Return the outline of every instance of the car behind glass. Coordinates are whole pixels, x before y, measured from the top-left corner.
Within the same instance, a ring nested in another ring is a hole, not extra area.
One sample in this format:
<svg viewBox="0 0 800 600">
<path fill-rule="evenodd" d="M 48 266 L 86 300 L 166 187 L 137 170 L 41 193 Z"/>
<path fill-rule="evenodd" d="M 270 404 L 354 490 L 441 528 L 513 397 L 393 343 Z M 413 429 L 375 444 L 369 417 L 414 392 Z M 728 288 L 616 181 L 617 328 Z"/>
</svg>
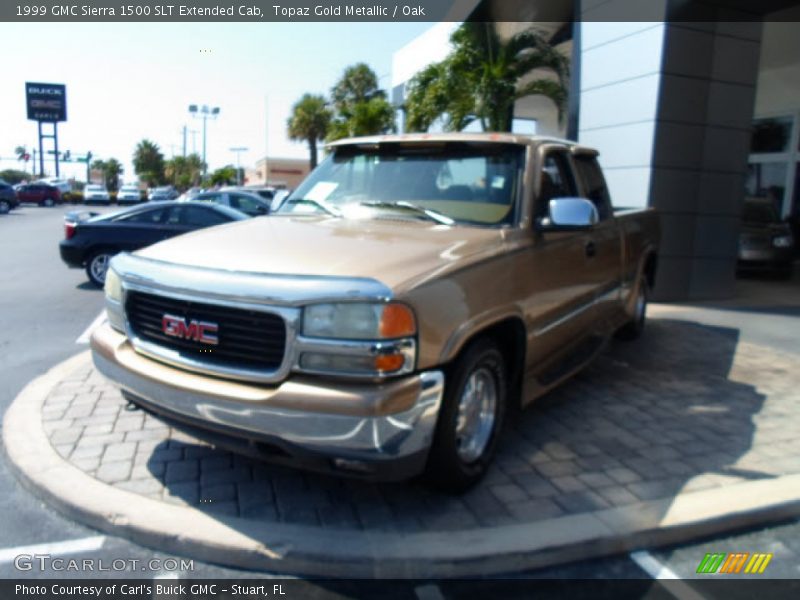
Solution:
<svg viewBox="0 0 800 600">
<path fill-rule="evenodd" d="M 769 200 L 754 198 L 746 198 L 743 208 L 740 233 L 739 237 L 738 268 L 739 272 L 756 271 L 770 272 L 787 279 L 792 275 L 794 247 L 795 242 L 789 224 L 781 220 L 774 206 Z"/>
</svg>

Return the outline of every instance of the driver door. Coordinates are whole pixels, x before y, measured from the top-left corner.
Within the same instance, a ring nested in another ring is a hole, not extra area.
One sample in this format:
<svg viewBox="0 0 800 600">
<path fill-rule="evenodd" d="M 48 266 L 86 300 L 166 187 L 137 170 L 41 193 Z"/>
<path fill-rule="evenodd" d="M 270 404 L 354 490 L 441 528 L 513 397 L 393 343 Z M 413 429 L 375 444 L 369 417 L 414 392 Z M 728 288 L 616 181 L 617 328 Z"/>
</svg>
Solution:
<svg viewBox="0 0 800 600">
<path fill-rule="evenodd" d="M 530 249 L 528 271 L 530 295 L 525 314 L 528 332 L 528 367 L 535 368 L 557 358 L 562 352 L 567 352 L 594 333 L 595 295 L 593 280 L 592 232 L 576 231 L 546 231 L 539 226 L 548 215 L 549 202 L 555 198 L 579 196 L 579 191 L 571 157 L 567 148 L 558 144 L 542 147 L 538 163 L 536 194 L 533 200 L 534 243 Z"/>
</svg>

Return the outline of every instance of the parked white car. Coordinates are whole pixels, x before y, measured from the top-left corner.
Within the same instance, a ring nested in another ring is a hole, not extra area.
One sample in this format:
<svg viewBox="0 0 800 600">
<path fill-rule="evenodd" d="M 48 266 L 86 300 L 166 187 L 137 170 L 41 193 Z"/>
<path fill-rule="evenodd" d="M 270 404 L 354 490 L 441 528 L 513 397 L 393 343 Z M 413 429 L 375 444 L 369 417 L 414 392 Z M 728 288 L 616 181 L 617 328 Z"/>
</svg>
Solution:
<svg viewBox="0 0 800 600">
<path fill-rule="evenodd" d="M 124 185 L 119 188 L 117 196 L 117 200 L 118 204 L 133 204 L 141 202 L 141 193 L 139 187 L 136 185 L 129 185 Z"/>
<path fill-rule="evenodd" d="M 95 203 L 102 204 L 110 204 L 110 197 L 107 189 L 102 185 L 90 184 L 85 186 L 84 191 L 84 202 L 87 204 Z"/>
</svg>

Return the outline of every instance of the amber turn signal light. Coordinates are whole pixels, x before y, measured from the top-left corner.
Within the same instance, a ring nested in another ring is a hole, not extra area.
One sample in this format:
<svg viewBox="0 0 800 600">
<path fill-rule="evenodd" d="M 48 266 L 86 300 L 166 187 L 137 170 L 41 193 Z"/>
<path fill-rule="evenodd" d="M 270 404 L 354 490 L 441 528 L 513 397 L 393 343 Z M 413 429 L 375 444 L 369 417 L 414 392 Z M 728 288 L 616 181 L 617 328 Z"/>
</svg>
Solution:
<svg viewBox="0 0 800 600">
<path fill-rule="evenodd" d="M 387 354 L 376 356 L 374 362 L 376 371 L 383 372 L 392 372 L 401 369 L 405 363 L 405 357 L 401 354 Z"/>
<path fill-rule="evenodd" d="M 383 309 L 380 324 L 380 334 L 381 338 L 396 338 L 410 336 L 416 334 L 416 326 L 414 314 L 409 307 L 399 303 L 389 303 Z"/>
</svg>

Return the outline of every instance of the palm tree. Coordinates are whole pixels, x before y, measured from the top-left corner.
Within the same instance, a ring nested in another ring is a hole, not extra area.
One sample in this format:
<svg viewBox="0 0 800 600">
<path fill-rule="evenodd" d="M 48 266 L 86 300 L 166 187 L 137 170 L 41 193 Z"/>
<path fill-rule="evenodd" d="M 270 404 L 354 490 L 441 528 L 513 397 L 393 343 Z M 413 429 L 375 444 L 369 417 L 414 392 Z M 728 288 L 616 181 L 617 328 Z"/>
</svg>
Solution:
<svg viewBox="0 0 800 600">
<path fill-rule="evenodd" d="M 348 112 L 349 108 L 358 103 L 366 101 L 379 91 L 377 74 L 365 63 L 358 63 L 345 69 L 343 75 L 331 91 L 331 97 L 333 105 L 338 112 Z"/>
<path fill-rule="evenodd" d="M 164 157 L 159 148 L 156 144 L 149 140 L 144 139 L 137 144 L 133 158 L 133 163 L 135 172 L 140 179 L 150 185 L 156 185 L 163 182 L 164 178 Z"/>
<path fill-rule="evenodd" d="M 116 158 L 109 158 L 105 163 L 103 171 L 105 184 L 109 190 L 114 191 L 118 189 L 119 185 L 119 178 L 123 171 L 122 165 Z"/>
<path fill-rule="evenodd" d="M 17 157 L 18 162 L 19 161 L 23 161 L 25 156 L 27 155 L 27 147 L 25 146 L 17 146 L 14 151 Z"/>
<path fill-rule="evenodd" d="M 324 140 L 331 122 L 332 115 L 323 96 L 319 95 L 306 94 L 294 104 L 291 115 L 287 122 L 288 134 L 289 138 L 296 141 L 307 141 L 310 154 L 310 165 L 313 170 L 317 164 L 317 142 Z"/>
<path fill-rule="evenodd" d="M 491 23 L 466 22 L 451 35 L 453 50 L 445 59 L 424 69 L 411 80 L 406 105 L 408 130 L 427 130 L 436 119 L 443 118 L 445 129 L 460 130 L 474 120 L 479 120 L 485 131 L 511 131 L 514 103 L 521 98 L 533 95 L 542 95 L 551 99 L 558 109 L 560 121 L 566 109 L 569 69 L 568 59 L 549 44 L 545 37 L 534 29 L 526 29 L 503 41 Z M 529 75 L 547 71 L 551 76 L 529 80 Z"/>
<path fill-rule="evenodd" d="M 106 177 L 105 173 L 106 165 L 105 161 L 100 159 L 96 159 L 91 163 L 90 167 L 92 171 L 96 171 L 101 174 L 102 180 L 103 185 L 106 185 Z"/>
<path fill-rule="evenodd" d="M 199 183 L 203 169 L 203 162 L 197 154 L 191 154 L 185 157 L 181 156 L 177 156 L 165 162 L 164 172 L 167 181 L 179 189 L 186 189 Z"/>
<path fill-rule="evenodd" d="M 374 71 L 365 63 L 359 63 L 346 68 L 341 78 L 331 90 L 331 98 L 336 114 L 328 131 L 327 140 L 332 141 L 346 137 L 369 135 L 394 132 L 394 109 L 387 99 L 385 91 L 378 88 L 378 78 Z"/>
</svg>

